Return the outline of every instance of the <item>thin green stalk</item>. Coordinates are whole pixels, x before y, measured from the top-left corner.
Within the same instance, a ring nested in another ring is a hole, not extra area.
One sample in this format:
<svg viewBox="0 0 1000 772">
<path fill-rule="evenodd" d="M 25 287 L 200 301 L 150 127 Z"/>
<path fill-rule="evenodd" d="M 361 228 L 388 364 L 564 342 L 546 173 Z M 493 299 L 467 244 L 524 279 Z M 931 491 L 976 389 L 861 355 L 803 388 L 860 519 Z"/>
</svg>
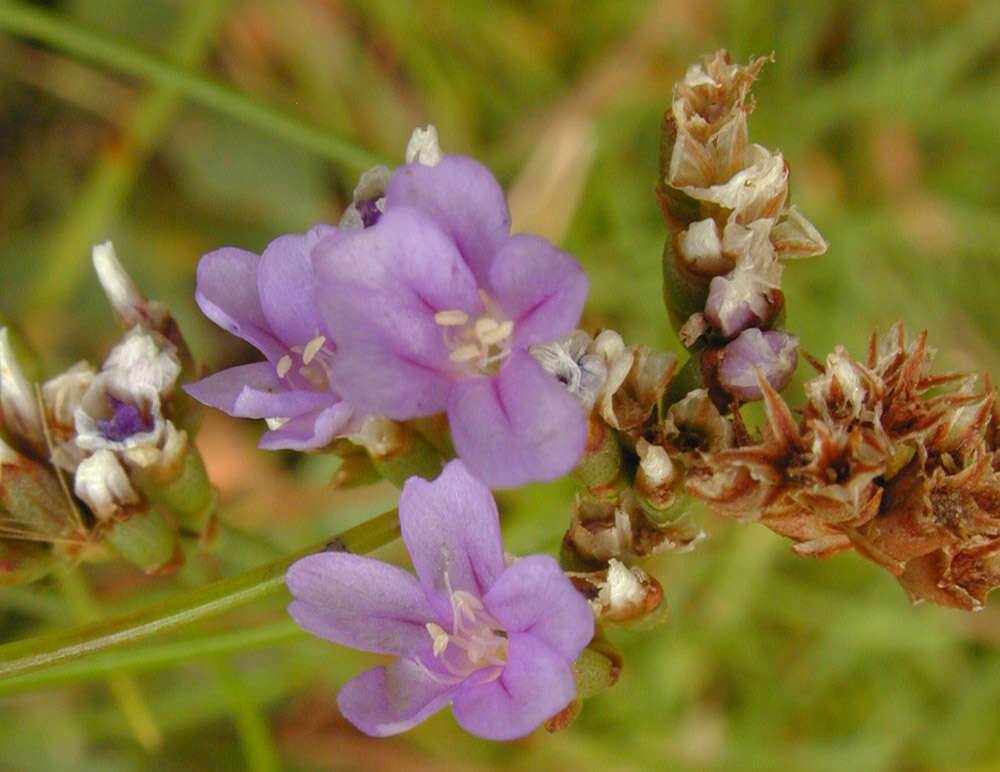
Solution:
<svg viewBox="0 0 1000 772">
<path fill-rule="evenodd" d="M 8 0 L 0 3 L 0 29 L 14 35 L 42 42 L 56 49 L 124 73 L 128 73 L 175 92 L 195 102 L 358 171 L 364 170 L 383 161 L 378 156 L 336 133 L 330 128 L 317 126 L 276 107 L 260 103 L 209 77 L 146 52 L 127 43 L 87 29 L 70 20 L 37 6 Z"/>
<path fill-rule="evenodd" d="M 55 688 L 93 681 L 114 673 L 125 674 L 151 672 L 220 655 L 277 645 L 306 635 L 289 617 L 277 622 L 232 630 L 188 636 L 175 640 L 107 651 L 77 660 L 54 665 L 19 676 L 0 679 L 0 696 L 47 688 Z"/>
<path fill-rule="evenodd" d="M 262 713 L 256 697 L 246 686 L 229 660 L 219 656 L 214 662 L 215 673 L 228 699 L 231 714 L 234 720 L 247 763 L 247 768 L 259 772 L 268 772 L 281 769 L 280 757 L 274 743 L 266 718 Z"/>
<path fill-rule="evenodd" d="M 342 533 L 329 542 L 313 546 L 268 564 L 200 588 L 171 597 L 152 608 L 0 646 L 0 679 L 23 674 L 52 665 L 139 641 L 220 614 L 276 592 L 283 588 L 285 572 L 294 561 L 308 554 L 326 549 L 333 549 L 363 554 L 389 543 L 399 536 L 398 512 L 394 509 Z"/>
</svg>

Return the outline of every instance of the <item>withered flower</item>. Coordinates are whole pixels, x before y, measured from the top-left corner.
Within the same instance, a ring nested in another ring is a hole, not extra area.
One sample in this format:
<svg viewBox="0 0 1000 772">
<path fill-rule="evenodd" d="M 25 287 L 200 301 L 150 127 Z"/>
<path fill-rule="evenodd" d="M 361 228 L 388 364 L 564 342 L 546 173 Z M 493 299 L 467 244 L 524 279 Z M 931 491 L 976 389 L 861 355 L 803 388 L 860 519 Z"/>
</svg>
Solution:
<svg viewBox="0 0 1000 772">
<path fill-rule="evenodd" d="M 883 337 L 872 336 L 866 363 L 857 362 L 840 346 L 818 367 L 820 374 L 805 385 L 807 401 L 798 420 L 778 394 L 762 379 L 767 422 L 759 438 L 736 432 L 735 447 L 718 450 L 695 448 L 685 451 L 688 492 L 706 501 L 719 514 L 762 522 L 776 532 L 794 539 L 796 553 L 823 558 L 853 547 L 897 576 L 915 603 L 924 600 L 965 609 L 977 609 L 1000 580 L 1000 459 L 997 442 L 1000 416 L 989 380 L 980 390 L 971 376 L 931 374 L 926 332 L 908 344 L 899 323 Z M 929 397 L 928 389 L 950 384 L 954 387 Z"/>
</svg>

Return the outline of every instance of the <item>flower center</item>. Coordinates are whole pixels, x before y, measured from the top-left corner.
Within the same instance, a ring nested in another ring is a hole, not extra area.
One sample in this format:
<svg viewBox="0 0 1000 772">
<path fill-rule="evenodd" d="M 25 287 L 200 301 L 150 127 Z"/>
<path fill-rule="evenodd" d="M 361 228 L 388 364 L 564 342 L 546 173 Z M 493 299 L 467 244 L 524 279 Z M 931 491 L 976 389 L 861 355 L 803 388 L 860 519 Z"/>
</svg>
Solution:
<svg viewBox="0 0 1000 772">
<path fill-rule="evenodd" d="M 291 373 L 293 381 L 299 378 L 305 381 L 303 385 L 317 391 L 329 390 L 329 363 L 332 353 L 326 345 L 327 339 L 322 335 L 317 335 L 304 344 L 291 346 L 288 353 L 279 358 L 275 368 L 279 378 L 286 379 Z"/>
<path fill-rule="evenodd" d="M 113 442 L 121 442 L 136 434 L 148 432 L 153 429 L 153 421 L 145 416 L 140 410 L 131 404 L 118 399 L 108 394 L 107 400 L 112 412 L 111 416 L 108 420 L 98 419 L 97 424 L 99 430 L 106 439 Z"/>
<path fill-rule="evenodd" d="M 451 634 L 435 622 L 426 623 L 426 628 L 433 641 L 433 654 L 450 674 L 463 679 L 474 672 L 486 668 L 494 668 L 495 672 L 490 674 L 488 680 L 497 679 L 506 663 L 507 651 L 507 634 L 502 625 L 487 612 L 479 599 L 466 591 L 453 591 L 450 596 L 453 615 L 453 624 Z"/>
<path fill-rule="evenodd" d="M 443 310 L 436 313 L 433 319 L 442 329 L 444 339 L 450 350 L 449 358 L 454 363 L 467 366 L 476 374 L 491 374 L 496 372 L 511 353 L 511 340 L 514 327 L 513 321 L 506 318 L 499 306 L 480 288 L 479 293 L 483 303 L 484 313 L 474 318 L 461 309 Z"/>
</svg>

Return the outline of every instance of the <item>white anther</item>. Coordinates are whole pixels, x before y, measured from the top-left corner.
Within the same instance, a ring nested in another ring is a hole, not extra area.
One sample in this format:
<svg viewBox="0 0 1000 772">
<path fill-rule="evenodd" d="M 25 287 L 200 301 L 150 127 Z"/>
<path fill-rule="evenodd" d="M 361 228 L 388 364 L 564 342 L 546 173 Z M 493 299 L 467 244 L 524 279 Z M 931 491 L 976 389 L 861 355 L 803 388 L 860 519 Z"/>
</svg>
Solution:
<svg viewBox="0 0 1000 772">
<path fill-rule="evenodd" d="M 306 344 L 302 356 L 302 360 L 307 366 L 320 350 L 326 342 L 326 338 L 321 335 L 317 335 Z"/>
<path fill-rule="evenodd" d="M 477 322 L 477 336 L 481 342 L 487 345 L 494 345 L 510 337 L 513 330 L 513 321 L 507 320 L 502 323 L 494 323 L 493 327 L 484 333 L 480 333 Z M 480 321 L 495 321 L 493 319 Z"/>
<path fill-rule="evenodd" d="M 433 654 L 438 657 L 447 647 L 449 640 L 449 636 L 441 626 L 432 622 L 428 622 L 425 626 L 433 642 Z"/>
<path fill-rule="evenodd" d="M 490 317 L 483 317 L 476 320 L 474 324 L 474 333 L 477 339 L 488 344 L 487 337 L 499 327 L 499 323 L 494 319 Z"/>
<path fill-rule="evenodd" d="M 454 309 L 452 310 L 443 310 L 438 312 L 434 315 L 434 319 L 437 324 L 445 327 L 465 325 L 469 319 L 468 314 L 460 309 Z"/>
<path fill-rule="evenodd" d="M 452 351 L 449 356 L 450 360 L 456 363 L 463 363 L 471 361 L 479 357 L 481 353 L 480 347 L 475 344 L 468 343 L 460 346 Z"/>
<path fill-rule="evenodd" d="M 290 356 L 286 354 L 279 359 L 276 366 L 276 371 L 279 378 L 284 378 L 289 371 L 292 365 L 292 361 Z"/>
</svg>

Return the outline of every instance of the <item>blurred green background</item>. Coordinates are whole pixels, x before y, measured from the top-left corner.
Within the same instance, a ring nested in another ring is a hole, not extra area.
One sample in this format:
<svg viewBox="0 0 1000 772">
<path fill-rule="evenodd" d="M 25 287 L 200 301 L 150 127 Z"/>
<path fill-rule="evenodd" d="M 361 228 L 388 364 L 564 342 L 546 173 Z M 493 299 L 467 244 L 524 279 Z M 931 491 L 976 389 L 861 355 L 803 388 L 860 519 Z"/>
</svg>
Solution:
<svg viewBox="0 0 1000 772">
<path fill-rule="evenodd" d="M 818 358 L 839 342 L 862 356 L 870 332 L 903 318 L 912 332 L 928 328 L 940 369 L 999 370 L 1000 285 L 1000 2 L 839 0 L 823 4 L 772 0 L 653 0 L 405 2 L 70 0 L 29 6 L 0 4 L 0 317 L 24 330 L 49 376 L 83 357 L 99 363 L 118 333 L 89 264 L 90 246 L 109 238 L 148 295 L 167 299 L 195 351 L 214 369 L 252 359 L 256 354 L 203 320 L 192 299 L 199 255 L 225 243 L 260 251 L 275 235 L 338 219 L 358 176 L 372 158 L 398 163 L 413 126 L 435 123 L 445 149 L 483 159 L 510 192 L 516 228 L 542 233 L 576 254 L 592 278 L 585 327 L 614 326 L 630 341 L 679 350 L 660 302 L 659 258 L 664 233 L 653 196 L 659 123 L 674 82 L 697 57 L 724 45 L 738 61 L 775 51 L 756 88 L 750 138 L 783 151 L 792 169 L 793 200 L 831 243 L 827 256 L 790 265 L 784 274 L 789 326 Z M 978 615 L 910 605 L 892 577 L 853 554 L 818 563 L 796 558 L 784 540 L 759 527 L 722 523 L 701 513 L 711 538 L 691 554 L 660 556 L 651 567 L 664 585 L 671 611 L 669 623 L 653 632 L 611 635 L 627 655 L 620 684 L 588 702 L 579 721 L 561 734 L 496 745 L 462 734 L 446 711 L 404 736 L 373 742 L 340 719 L 334 701 L 338 686 L 373 660 L 297 633 L 277 598 L 152 643 L 116 666 L 135 677 L 107 679 L 87 666 L 58 684 L 0 698 L 0 767 L 7 769 L 415 769 L 993 769 L 1000 761 L 1000 612 L 995 602 Z M 334 494 L 325 487 L 335 461 L 255 450 L 258 428 L 209 414 L 199 441 L 222 495 L 224 520 L 257 536 L 253 546 L 191 561 L 178 579 L 153 579 L 113 562 L 25 588 L 0 588 L 0 637 L 7 640 L 152 603 L 169 594 L 308 544 L 394 504 L 390 487 Z M 507 548 L 515 552 L 554 550 L 565 526 L 572 486 L 557 483 L 501 496 Z M 22 24 L 47 7 L 64 33 L 50 47 L 28 40 Z"/>
</svg>

